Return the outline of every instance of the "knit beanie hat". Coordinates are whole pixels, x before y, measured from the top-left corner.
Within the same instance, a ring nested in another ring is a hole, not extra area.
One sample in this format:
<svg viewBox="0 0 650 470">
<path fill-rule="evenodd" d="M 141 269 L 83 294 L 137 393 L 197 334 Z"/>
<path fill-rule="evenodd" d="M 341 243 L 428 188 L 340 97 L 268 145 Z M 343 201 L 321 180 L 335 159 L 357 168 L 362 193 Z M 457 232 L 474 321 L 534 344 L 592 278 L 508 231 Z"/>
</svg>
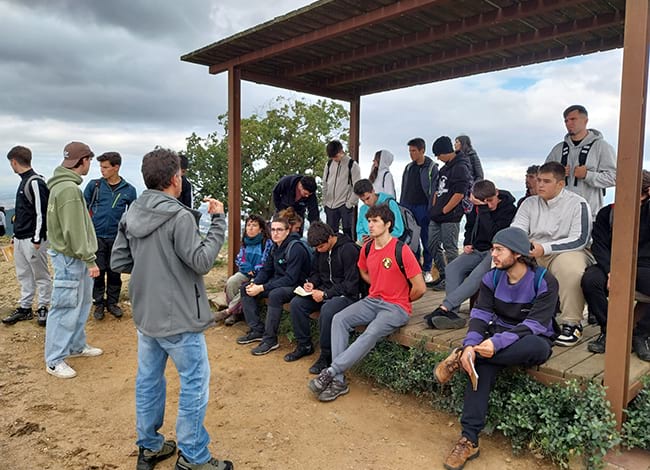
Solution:
<svg viewBox="0 0 650 470">
<path fill-rule="evenodd" d="M 432 149 L 435 156 L 438 156 L 444 154 L 449 154 L 454 152 L 454 150 L 450 137 L 446 136 L 442 136 L 437 138 L 433 144 Z"/>
<path fill-rule="evenodd" d="M 497 232 L 493 238 L 492 243 L 497 243 L 504 246 L 514 252 L 523 255 L 528 255 L 531 249 L 531 245 L 526 232 L 519 228 L 513 227 L 508 227 Z"/>
</svg>

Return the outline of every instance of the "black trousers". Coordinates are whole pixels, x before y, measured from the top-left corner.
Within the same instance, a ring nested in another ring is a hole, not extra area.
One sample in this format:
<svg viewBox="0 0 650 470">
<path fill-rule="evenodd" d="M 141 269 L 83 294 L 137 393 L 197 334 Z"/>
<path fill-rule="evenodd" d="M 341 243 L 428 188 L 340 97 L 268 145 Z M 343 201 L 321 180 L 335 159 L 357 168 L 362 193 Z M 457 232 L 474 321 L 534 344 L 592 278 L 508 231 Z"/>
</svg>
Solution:
<svg viewBox="0 0 650 470">
<path fill-rule="evenodd" d="M 489 396 L 499 372 L 507 366 L 517 366 L 530 367 L 544 363 L 550 357 L 552 352 L 550 340 L 544 337 L 533 335 L 527 335 L 506 348 L 497 352 L 493 357 L 488 359 L 476 355 L 475 367 L 479 377 L 477 391 L 473 391 L 470 380 L 465 390 L 462 416 L 461 417 L 462 435 L 477 445 L 480 431 L 484 428 L 488 409 Z"/>
<path fill-rule="evenodd" d="M 249 296 L 246 292 L 246 288 L 247 284 L 243 284 L 241 288 L 241 294 L 242 306 L 245 320 L 251 330 L 257 333 L 263 334 L 263 341 L 269 344 L 276 344 L 278 341 L 277 335 L 284 303 L 289 302 L 294 295 L 293 291 L 295 287 L 279 287 L 268 291 L 264 291 L 260 294 L 254 297 Z M 262 323 L 259 312 L 259 300 L 268 298 L 267 305 L 267 311 L 265 323 Z"/>
<path fill-rule="evenodd" d="M 355 233 L 353 236 L 353 218 L 356 207 L 348 208 L 344 205 L 337 208 L 333 208 L 325 207 L 326 223 L 333 229 L 335 233 L 339 232 L 339 222 L 342 226 L 342 232 L 347 235 L 353 240 L 355 240 Z"/>
<path fill-rule="evenodd" d="M 311 344 L 310 325 L 310 314 L 315 311 L 320 311 L 319 320 L 320 344 L 321 350 L 331 351 L 331 326 L 334 315 L 353 303 L 354 301 L 344 296 L 338 296 L 319 303 L 313 300 L 311 296 L 304 297 L 296 296 L 291 300 L 290 309 L 292 324 L 297 343 L 305 346 Z"/>
<path fill-rule="evenodd" d="M 107 305 L 113 305 L 118 303 L 122 284 L 120 273 L 115 272 L 110 269 L 110 258 L 113 245 L 114 239 L 97 238 L 98 248 L 96 255 L 96 263 L 100 271 L 99 276 L 94 279 L 93 290 L 93 298 L 94 304 L 98 305 L 102 304 Z"/>
</svg>

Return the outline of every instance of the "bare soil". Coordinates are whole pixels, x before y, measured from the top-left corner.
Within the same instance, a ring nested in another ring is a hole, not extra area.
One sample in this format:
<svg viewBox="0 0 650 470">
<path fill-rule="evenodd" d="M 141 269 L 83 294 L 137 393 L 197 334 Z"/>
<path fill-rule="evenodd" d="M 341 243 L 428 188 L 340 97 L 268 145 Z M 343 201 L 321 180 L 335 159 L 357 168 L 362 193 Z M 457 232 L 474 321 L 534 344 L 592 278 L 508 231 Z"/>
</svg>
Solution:
<svg viewBox="0 0 650 470">
<path fill-rule="evenodd" d="M 330 403 L 319 403 L 305 387 L 311 377 L 307 370 L 315 356 L 288 364 L 282 357 L 294 347 L 284 338 L 280 349 L 262 357 L 250 355 L 251 346 L 238 346 L 234 340 L 245 331 L 241 323 L 231 327 L 219 326 L 206 331 L 212 369 L 211 396 L 205 423 L 212 439 L 211 450 L 216 457 L 232 459 L 237 469 L 420 469 L 443 468 L 442 462 L 459 436 L 459 424 L 454 416 L 435 411 L 428 403 L 410 396 L 398 395 L 376 386 L 366 379 L 351 375 L 351 392 Z M 123 469 L 135 467 L 137 452 L 135 445 L 134 388 L 136 369 L 136 335 L 129 304 L 124 301 L 125 317 L 119 320 L 108 315 L 101 323 L 89 318 L 87 330 L 89 344 L 105 350 L 101 357 L 69 359 L 79 376 L 70 380 L 56 379 L 45 372 L 43 354 L 44 331 L 35 321 L 0 327 L 0 469 Z M 529 454 L 514 456 L 507 440 L 498 434 L 481 439 L 481 457 L 467 464 L 466 469 L 534 469 L 553 468 L 551 464 Z M 15 307 L 18 291 L 12 263 L 0 260 L 0 312 L 3 316 Z M 178 392 L 178 377 L 172 363 L 167 370 L 168 387 L 166 417 L 162 432 L 173 439 Z M 223 287 L 224 271 L 217 269 L 210 274 L 208 283 L 215 291 Z M 155 468 L 173 469 L 175 459 L 169 459 Z"/>
</svg>

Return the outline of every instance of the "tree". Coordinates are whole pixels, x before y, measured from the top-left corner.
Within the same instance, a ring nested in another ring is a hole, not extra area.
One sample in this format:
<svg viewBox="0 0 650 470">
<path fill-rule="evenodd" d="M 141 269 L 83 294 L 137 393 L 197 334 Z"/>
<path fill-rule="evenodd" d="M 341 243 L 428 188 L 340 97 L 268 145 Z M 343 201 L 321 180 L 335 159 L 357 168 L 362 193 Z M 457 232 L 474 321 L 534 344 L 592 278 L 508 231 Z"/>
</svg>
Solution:
<svg viewBox="0 0 650 470">
<path fill-rule="evenodd" d="M 319 180 L 327 160 L 325 149 L 327 142 L 335 138 L 347 142 L 349 114 L 342 105 L 326 100 L 319 100 L 315 103 L 299 100 L 292 101 L 279 96 L 262 115 L 256 114 L 241 120 L 242 196 L 242 212 L 247 213 L 257 213 L 269 219 L 274 210 L 272 203 L 272 189 L 281 177 L 288 174 L 306 174 L 315 176 Z M 188 176 L 194 187 L 194 193 L 199 197 L 210 195 L 226 202 L 228 185 L 227 132 L 227 113 L 218 116 L 218 122 L 223 131 L 210 134 L 204 139 L 193 133 L 187 140 L 186 154 L 190 162 Z"/>
</svg>

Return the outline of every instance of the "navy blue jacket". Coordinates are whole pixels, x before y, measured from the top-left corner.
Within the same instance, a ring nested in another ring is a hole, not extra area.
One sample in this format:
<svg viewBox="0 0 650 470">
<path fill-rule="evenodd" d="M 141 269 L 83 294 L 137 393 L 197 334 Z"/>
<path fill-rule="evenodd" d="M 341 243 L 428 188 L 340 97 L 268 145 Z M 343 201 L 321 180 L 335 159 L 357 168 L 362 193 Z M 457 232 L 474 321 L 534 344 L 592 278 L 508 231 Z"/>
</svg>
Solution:
<svg viewBox="0 0 650 470">
<path fill-rule="evenodd" d="M 292 206 L 296 213 L 304 219 L 306 210 L 308 211 L 308 215 L 307 219 L 311 222 L 319 220 L 318 202 L 315 192 L 306 198 L 295 200 L 296 188 L 298 183 L 302 177 L 301 175 L 288 175 L 281 178 L 273 189 L 273 201 L 277 212 Z"/>
<path fill-rule="evenodd" d="M 137 195 L 135 188 L 123 178 L 114 191 L 103 177 L 89 182 L 85 188 L 84 193 L 86 204 L 91 214 L 91 218 L 94 226 L 97 238 L 111 239 L 115 239 L 117 235 L 118 225 L 123 214 L 136 199 Z M 96 190 L 96 197 L 93 196 Z"/>
<path fill-rule="evenodd" d="M 279 246 L 275 243 L 263 267 L 257 274 L 253 282 L 258 285 L 264 285 L 264 290 L 269 291 L 275 288 L 282 287 L 296 287 L 303 284 L 309 275 L 311 267 L 311 258 L 306 248 L 300 241 L 300 236 L 296 233 L 291 233 Z M 291 241 L 296 241 L 292 246 L 289 256 L 287 256 L 287 249 Z"/>
<path fill-rule="evenodd" d="M 426 156 L 424 164 L 419 167 L 420 183 L 430 205 L 434 192 L 438 185 L 439 170 L 437 164 L 430 157 Z M 411 166 L 417 164 L 412 161 L 405 167 L 403 174 L 400 198 L 400 203 L 405 203 L 404 199 L 405 189 L 408 183 L 406 180 Z"/>
</svg>

